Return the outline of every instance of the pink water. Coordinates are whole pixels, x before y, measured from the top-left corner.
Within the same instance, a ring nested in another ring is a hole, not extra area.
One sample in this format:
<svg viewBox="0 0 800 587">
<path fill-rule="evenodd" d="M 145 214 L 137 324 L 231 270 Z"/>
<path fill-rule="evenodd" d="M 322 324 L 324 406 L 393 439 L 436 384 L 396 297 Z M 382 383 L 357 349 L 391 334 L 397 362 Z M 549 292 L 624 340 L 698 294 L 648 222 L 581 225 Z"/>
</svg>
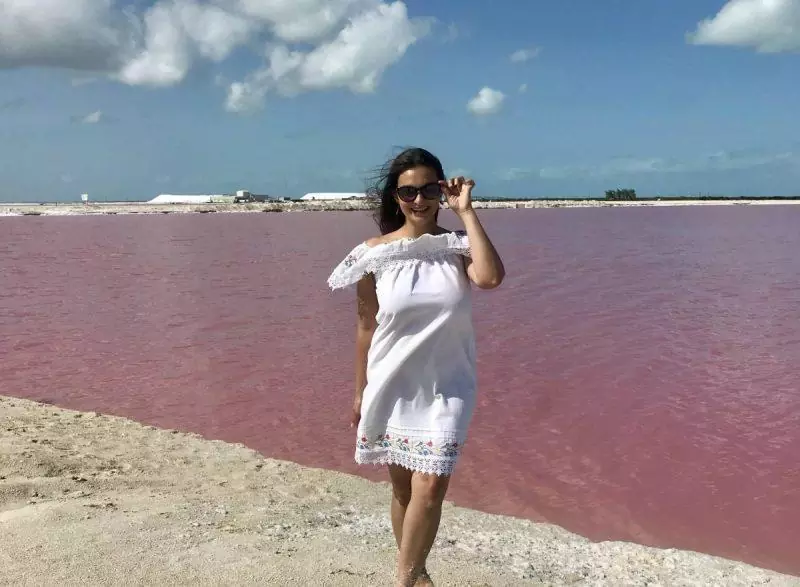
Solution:
<svg viewBox="0 0 800 587">
<path fill-rule="evenodd" d="M 453 481 L 450 497 L 462 505 L 553 522 L 594 539 L 616 539 L 709 552 L 800 575 L 800 206 L 708 207 L 486 211 L 481 214 L 506 262 L 509 278 L 499 291 L 475 293 L 479 353 L 480 402 L 464 457 Z M 208 437 L 242 442 L 270 456 L 385 479 L 384 471 L 358 468 L 352 463 L 354 437 L 346 425 L 352 395 L 353 293 L 328 293 L 324 282 L 333 265 L 374 228 L 364 213 L 0 218 L 0 393 L 131 417 L 151 424 L 199 432 Z"/>
</svg>

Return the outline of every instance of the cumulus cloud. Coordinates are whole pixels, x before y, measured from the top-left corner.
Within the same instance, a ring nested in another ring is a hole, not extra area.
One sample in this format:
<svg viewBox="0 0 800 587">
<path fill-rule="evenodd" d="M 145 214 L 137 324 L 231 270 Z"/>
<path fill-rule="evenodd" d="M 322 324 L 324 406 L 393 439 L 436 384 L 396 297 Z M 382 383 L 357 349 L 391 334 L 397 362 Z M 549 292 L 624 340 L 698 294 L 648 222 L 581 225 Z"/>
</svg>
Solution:
<svg viewBox="0 0 800 587">
<path fill-rule="evenodd" d="M 530 48 L 526 49 L 522 49 L 518 50 L 511 54 L 509 58 L 512 63 L 524 63 L 529 61 L 535 58 L 540 54 L 541 50 L 540 48 Z"/>
<path fill-rule="evenodd" d="M 229 3 L 236 5 L 241 12 L 258 22 L 265 23 L 277 37 L 285 42 L 296 43 L 302 42 L 313 43 L 323 40 L 336 32 L 342 23 L 352 16 L 371 10 L 381 3 L 371 0 L 233 0 Z"/>
<path fill-rule="evenodd" d="M 266 65 L 248 76 L 245 80 L 231 84 L 225 106 L 229 111 L 243 112 L 250 111 L 260 106 L 268 92 L 273 91 L 289 96 L 305 91 L 341 88 L 358 93 L 369 93 L 375 90 L 384 71 L 402 58 L 409 47 L 429 32 L 429 22 L 410 20 L 404 3 L 396 2 L 390 4 L 380 4 L 351 18 L 338 34 L 309 51 L 294 50 L 286 45 L 276 45 L 268 52 Z"/>
<path fill-rule="evenodd" d="M 82 124 L 93 125 L 97 124 L 105 120 L 104 112 L 100 111 L 96 111 L 87 115 L 75 116 L 72 117 L 72 121 Z"/>
<path fill-rule="evenodd" d="M 800 3 L 796 0 L 729 0 L 713 18 L 703 20 L 698 26 L 696 30 L 688 35 L 689 42 L 700 45 L 736 46 L 753 48 L 760 52 L 766 53 L 800 51 Z"/>
<path fill-rule="evenodd" d="M 117 65 L 120 52 L 126 41 L 123 31 L 124 17 L 121 13 L 114 14 L 111 0 L 72 0 L 68 3 L 61 0 L 0 0 L 0 67 L 45 66 L 84 70 L 102 70 L 111 69 Z"/>
<path fill-rule="evenodd" d="M 501 109 L 506 97 L 503 92 L 488 87 L 484 87 L 467 104 L 468 111 L 475 115 L 480 116 L 488 115 L 496 113 Z"/>
<path fill-rule="evenodd" d="M 385 70 L 402 58 L 409 47 L 430 32 L 431 19 L 410 18 L 403 1 L 363 0 L 159 0 L 143 9 L 140 2 L 123 3 L 113 0 L 0 0 L 0 68 L 31 67 L 62 68 L 107 76 L 125 84 L 164 87 L 181 83 L 197 61 L 223 62 L 236 51 L 265 47 L 265 66 L 228 86 L 227 109 L 236 111 L 257 108 L 268 92 L 292 93 L 341 87 L 356 92 L 373 92 Z"/>
</svg>

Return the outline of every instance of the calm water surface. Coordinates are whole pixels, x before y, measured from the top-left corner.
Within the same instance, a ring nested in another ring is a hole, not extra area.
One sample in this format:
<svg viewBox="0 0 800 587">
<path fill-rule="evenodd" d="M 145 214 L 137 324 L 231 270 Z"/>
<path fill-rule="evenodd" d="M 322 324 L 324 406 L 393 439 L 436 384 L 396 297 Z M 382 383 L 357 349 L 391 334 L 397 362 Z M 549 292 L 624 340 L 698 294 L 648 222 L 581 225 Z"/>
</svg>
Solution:
<svg viewBox="0 0 800 587">
<path fill-rule="evenodd" d="M 462 505 L 553 522 L 594 539 L 617 539 L 710 552 L 800 575 L 800 206 L 663 208 L 482 211 L 483 219 L 505 259 L 509 276 L 500 290 L 474 294 L 479 351 L 480 401 L 467 447 L 449 496 Z M 352 246 L 375 231 L 364 213 L 16 218 L 0 218 L 0 392 L 84 410 L 96 410 L 246 444 L 273 457 L 385 479 L 382 469 L 358 468 L 352 461 L 354 437 L 346 425 L 353 387 L 354 293 L 326 291 L 327 274 Z"/>
</svg>

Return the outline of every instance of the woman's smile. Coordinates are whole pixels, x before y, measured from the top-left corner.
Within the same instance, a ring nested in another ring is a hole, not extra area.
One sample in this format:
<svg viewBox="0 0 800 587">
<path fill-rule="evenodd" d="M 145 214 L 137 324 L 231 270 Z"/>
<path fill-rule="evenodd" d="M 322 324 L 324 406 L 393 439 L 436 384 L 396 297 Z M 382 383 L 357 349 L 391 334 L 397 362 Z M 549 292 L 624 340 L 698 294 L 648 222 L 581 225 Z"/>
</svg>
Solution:
<svg viewBox="0 0 800 587">
<path fill-rule="evenodd" d="M 416 215 L 424 215 L 429 212 L 432 206 L 424 204 L 419 205 L 414 205 L 410 206 L 410 211 Z"/>
</svg>

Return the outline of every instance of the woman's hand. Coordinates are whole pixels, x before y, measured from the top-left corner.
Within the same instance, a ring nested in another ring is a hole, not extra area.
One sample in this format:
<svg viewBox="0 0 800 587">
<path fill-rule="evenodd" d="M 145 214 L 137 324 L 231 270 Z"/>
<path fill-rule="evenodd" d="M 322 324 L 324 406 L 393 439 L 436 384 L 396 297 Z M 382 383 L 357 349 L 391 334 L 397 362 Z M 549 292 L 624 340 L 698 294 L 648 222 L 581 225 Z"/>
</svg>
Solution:
<svg viewBox="0 0 800 587">
<path fill-rule="evenodd" d="M 466 272 L 471 281 L 482 289 L 491 289 L 499 286 L 505 276 L 505 270 L 501 259 L 486 233 L 477 215 L 473 209 L 471 193 L 475 185 L 474 180 L 459 177 L 439 182 L 450 208 L 456 213 L 464 225 L 469 244 L 469 256 L 464 261 Z"/>
<path fill-rule="evenodd" d="M 472 208 L 472 204 L 471 193 L 475 185 L 473 180 L 459 176 L 459 177 L 439 182 L 449 207 L 453 211 L 459 215 L 469 212 Z"/>
<path fill-rule="evenodd" d="M 357 428 L 361 418 L 361 398 L 356 398 L 353 405 L 352 410 L 350 422 L 350 429 Z"/>
</svg>

